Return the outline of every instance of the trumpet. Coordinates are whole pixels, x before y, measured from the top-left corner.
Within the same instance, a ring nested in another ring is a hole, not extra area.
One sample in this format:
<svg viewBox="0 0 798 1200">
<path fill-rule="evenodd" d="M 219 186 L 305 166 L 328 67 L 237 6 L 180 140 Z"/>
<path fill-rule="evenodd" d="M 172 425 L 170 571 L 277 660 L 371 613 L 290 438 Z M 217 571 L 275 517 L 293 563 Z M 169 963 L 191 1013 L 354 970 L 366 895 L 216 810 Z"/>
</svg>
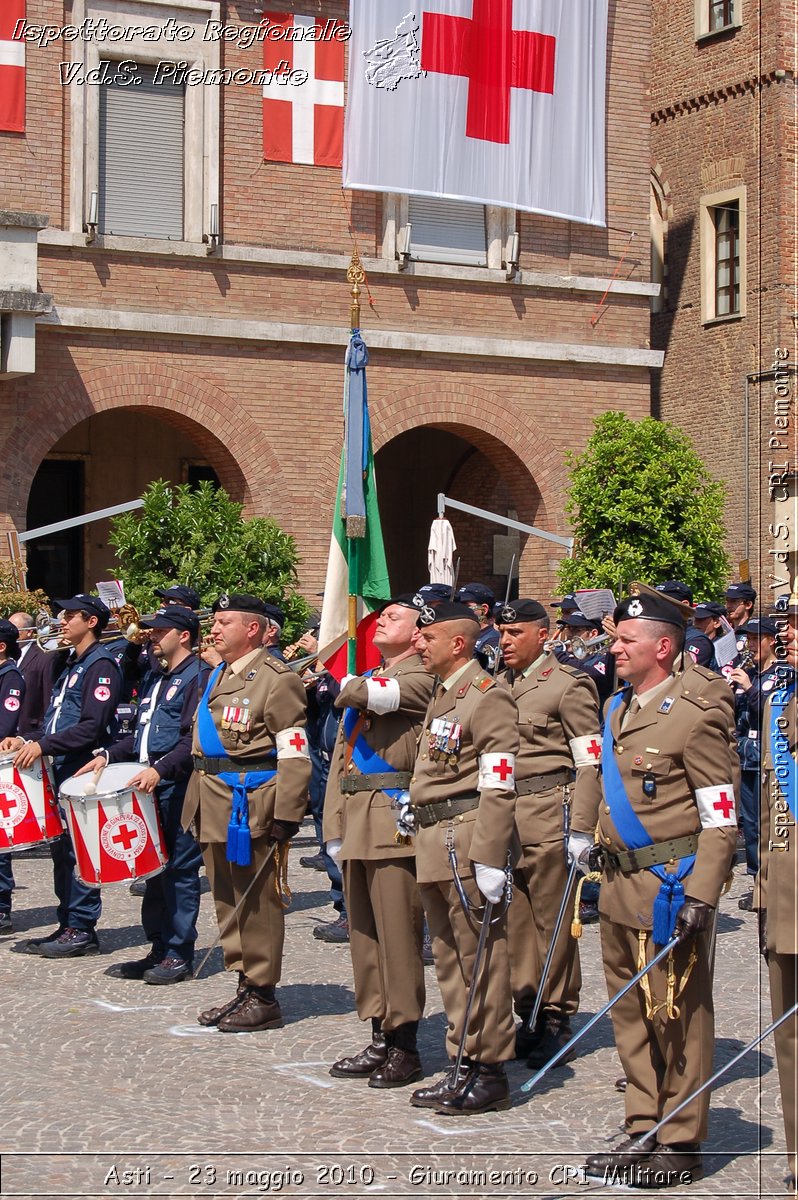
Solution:
<svg viewBox="0 0 798 1200">
<path fill-rule="evenodd" d="M 572 638 L 570 643 L 571 653 L 577 660 L 582 661 L 588 657 L 602 646 L 605 646 L 613 640 L 609 635 L 604 634 L 588 639 L 583 639 L 577 636 Z"/>
<path fill-rule="evenodd" d="M 571 644 L 570 640 L 566 640 L 557 637 L 544 641 L 543 652 L 551 652 L 557 648 L 561 648 L 568 650 Z"/>
</svg>

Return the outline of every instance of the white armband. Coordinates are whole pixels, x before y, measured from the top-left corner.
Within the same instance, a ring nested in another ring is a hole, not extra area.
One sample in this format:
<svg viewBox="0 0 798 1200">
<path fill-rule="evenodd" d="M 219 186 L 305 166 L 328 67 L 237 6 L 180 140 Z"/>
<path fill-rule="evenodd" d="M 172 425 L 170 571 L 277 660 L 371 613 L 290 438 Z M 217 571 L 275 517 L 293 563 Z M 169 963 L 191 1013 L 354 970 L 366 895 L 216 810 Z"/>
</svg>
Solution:
<svg viewBox="0 0 798 1200">
<path fill-rule="evenodd" d="M 377 715 L 382 715 L 397 711 L 400 703 L 400 687 L 397 679 L 378 676 L 373 676 L 366 680 L 367 696 L 367 709 Z"/>
<path fill-rule="evenodd" d="M 588 736 L 569 739 L 569 744 L 575 768 L 579 768 L 588 765 L 597 765 L 601 762 L 602 745 L 600 735 L 598 733 Z"/>
<path fill-rule="evenodd" d="M 486 753 L 479 756 L 479 776 L 478 789 L 514 790 L 515 786 L 514 770 L 515 766 L 515 755 L 510 753 Z"/>
<path fill-rule="evenodd" d="M 695 794 L 699 812 L 702 828 L 726 826 L 737 826 L 737 820 L 735 799 L 733 786 L 729 783 L 703 788 L 697 788 Z"/>
<path fill-rule="evenodd" d="M 309 748 L 306 730 L 302 727 L 293 727 L 278 732 L 275 738 L 277 749 L 277 756 L 278 760 L 290 758 L 309 758 Z"/>
</svg>

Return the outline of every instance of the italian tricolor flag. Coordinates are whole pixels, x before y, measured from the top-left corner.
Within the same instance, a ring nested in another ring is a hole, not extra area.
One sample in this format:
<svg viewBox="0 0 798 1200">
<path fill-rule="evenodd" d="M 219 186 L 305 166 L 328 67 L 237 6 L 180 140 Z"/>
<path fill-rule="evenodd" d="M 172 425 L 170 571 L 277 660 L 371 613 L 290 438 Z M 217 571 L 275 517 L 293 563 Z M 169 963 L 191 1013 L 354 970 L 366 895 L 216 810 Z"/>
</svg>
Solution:
<svg viewBox="0 0 798 1200">
<path fill-rule="evenodd" d="M 379 665 L 380 656 L 372 641 L 377 607 L 391 596 L 380 521 L 368 411 L 365 367 L 368 360 L 366 347 L 358 331 L 353 332 L 347 352 L 344 401 L 345 435 L 340 468 L 319 635 L 319 658 L 334 677 L 339 679 L 349 672 L 360 673 Z M 350 611 L 357 615 L 356 653 L 350 627 Z"/>
</svg>

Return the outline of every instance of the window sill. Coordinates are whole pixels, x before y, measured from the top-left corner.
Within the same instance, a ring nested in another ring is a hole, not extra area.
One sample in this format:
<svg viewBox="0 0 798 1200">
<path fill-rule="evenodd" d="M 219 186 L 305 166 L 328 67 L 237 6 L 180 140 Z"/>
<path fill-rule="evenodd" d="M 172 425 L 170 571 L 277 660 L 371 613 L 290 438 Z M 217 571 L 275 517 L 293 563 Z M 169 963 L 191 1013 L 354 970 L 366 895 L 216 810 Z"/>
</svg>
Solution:
<svg viewBox="0 0 798 1200">
<path fill-rule="evenodd" d="M 726 36 L 735 33 L 742 28 L 742 21 L 727 25 L 721 28 L 705 32 L 697 35 L 695 39 L 697 45 L 701 45 Z"/>
<path fill-rule="evenodd" d="M 740 321 L 746 316 L 745 312 L 738 312 L 725 315 L 703 318 L 702 325 L 706 328 L 716 326 L 723 325 Z"/>
</svg>

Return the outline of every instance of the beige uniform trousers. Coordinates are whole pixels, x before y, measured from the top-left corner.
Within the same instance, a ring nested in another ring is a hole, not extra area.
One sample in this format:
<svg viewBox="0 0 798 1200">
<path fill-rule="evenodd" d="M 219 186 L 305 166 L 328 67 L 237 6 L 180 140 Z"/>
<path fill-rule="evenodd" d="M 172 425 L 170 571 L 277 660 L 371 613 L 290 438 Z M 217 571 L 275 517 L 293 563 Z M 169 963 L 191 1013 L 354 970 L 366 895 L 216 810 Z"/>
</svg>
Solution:
<svg viewBox="0 0 798 1200">
<path fill-rule="evenodd" d="M 697 957 L 685 989 L 675 1002 L 681 1013 L 677 1019 L 668 1019 L 664 1006 L 650 1019 L 646 1014 L 646 999 L 639 984 L 611 1009 L 618 1053 L 627 1079 L 625 1098 L 627 1131 L 634 1135 L 648 1131 L 711 1076 L 714 1039 L 714 1016 L 708 960 L 708 933 L 695 938 Z M 613 997 L 638 970 L 638 930 L 610 922 L 603 914 L 600 919 L 603 958 L 609 997 Z M 710 1097 L 707 1090 L 657 1133 L 657 1140 L 664 1144 L 701 1142 L 705 1138 Z M 647 975 L 655 1006 L 666 1000 L 667 958 Z M 677 989 L 690 957 L 690 944 L 676 946 L 674 955 Z M 654 956 L 650 932 L 647 939 L 647 960 Z"/>
<path fill-rule="evenodd" d="M 381 1019 L 383 1031 L 393 1031 L 401 1025 L 422 1019 L 425 1000 L 425 985 L 422 955 L 423 937 L 423 912 L 415 874 L 415 862 L 411 857 L 389 860 L 346 860 L 341 864 L 350 933 L 350 948 L 354 974 L 356 1007 L 360 1020 Z"/>
<path fill-rule="evenodd" d="M 252 862 L 247 868 L 226 861 L 226 843 L 216 842 L 201 845 L 220 930 L 224 930 L 221 939 L 226 969 L 243 972 L 248 982 L 259 987 L 274 986 L 280 981 L 284 938 L 284 911 L 276 889 L 274 855 L 264 868 L 234 920 L 231 916 L 274 843 L 268 837 L 252 838 Z"/>
<path fill-rule="evenodd" d="M 798 1063 L 796 1057 L 796 1042 L 798 1038 L 798 1016 L 794 1016 L 775 1031 L 774 1036 L 782 1100 L 789 1171 L 795 1176 L 798 1171 L 796 1152 L 797 1142 L 796 1088 L 798 1084 Z M 798 956 L 778 953 L 771 950 L 768 957 L 768 964 L 772 1012 L 774 1022 L 798 1001 Z"/>
<path fill-rule="evenodd" d="M 422 883 L 420 890 L 430 932 L 436 972 L 447 1020 L 446 1049 L 452 1060 L 456 1057 L 463 1029 L 468 992 L 472 977 L 484 901 L 471 875 L 463 878 L 463 887 L 471 903 L 478 906 L 477 912 L 466 918 L 454 883 Z M 502 916 L 491 928 L 481 966 L 478 985 L 469 1021 L 465 1047 L 466 1056 L 484 1063 L 498 1063 L 514 1058 L 515 1034 L 512 1009 L 506 927 L 506 916 Z"/>
<path fill-rule="evenodd" d="M 563 840 L 560 836 L 555 842 L 523 847 L 521 860 L 514 871 L 514 896 L 508 910 L 508 944 L 513 998 L 516 1011 L 523 1020 L 532 1012 L 568 875 L 563 848 Z M 576 879 L 570 890 L 569 901 L 557 941 L 544 991 L 541 1012 L 558 1021 L 577 1013 L 581 983 L 578 941 L 570 935 Z"/>
</svg>

